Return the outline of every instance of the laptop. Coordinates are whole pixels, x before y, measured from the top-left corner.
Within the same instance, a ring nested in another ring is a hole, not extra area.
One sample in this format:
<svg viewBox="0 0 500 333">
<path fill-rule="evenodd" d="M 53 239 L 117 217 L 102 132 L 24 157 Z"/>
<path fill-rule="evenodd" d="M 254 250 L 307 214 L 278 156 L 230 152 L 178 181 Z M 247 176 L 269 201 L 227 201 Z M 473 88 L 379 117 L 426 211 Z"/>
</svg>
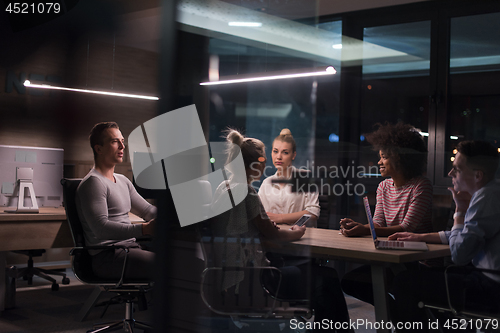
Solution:
<svg viewBox="0 0 500 333">
<path fill-rule="evenodd" d="M 389 249 L 410 250 L 414 250 L 427 251 L 428 249 L 426 242 L 415 242 L 393 241 L 384 241 L 378 240 L 376 234 L 373 220 L 370 207 L 368 198 L 363 196 L 364 205 L 366 213 L 370 227 L 371 234 L 374 242 L 375 248 L 380 249 Z"/>
</svg>

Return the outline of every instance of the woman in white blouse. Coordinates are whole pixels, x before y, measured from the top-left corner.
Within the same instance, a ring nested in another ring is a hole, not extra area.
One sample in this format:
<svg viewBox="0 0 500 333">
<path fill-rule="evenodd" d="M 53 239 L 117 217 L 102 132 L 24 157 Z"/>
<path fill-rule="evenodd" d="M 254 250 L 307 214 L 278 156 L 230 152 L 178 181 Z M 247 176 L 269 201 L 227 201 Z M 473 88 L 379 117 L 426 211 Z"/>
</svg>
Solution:
<svg viewBox="0 0 500 333">
<path fill-rule="evenodd" d="M 277 172 L 263 181 L 258 193 L 264 207 L 270 219 L 278 224 L 292 224 L 298 220 L 303 214 L 311 214 L 312 216 L 306 226 L 315 226 L 320 213 L 319 201 L 317 192 L 311 192 L 307 193 L 301 192 L 292 193 L 290 184 L 272 184 L 272 179 L 290 179 L 294 169 L 292 163 L 296 156 L 296 143 L 289 129 L 283 129 L 275 139 L 272 146 L 272 160 Z"/>
</svg>

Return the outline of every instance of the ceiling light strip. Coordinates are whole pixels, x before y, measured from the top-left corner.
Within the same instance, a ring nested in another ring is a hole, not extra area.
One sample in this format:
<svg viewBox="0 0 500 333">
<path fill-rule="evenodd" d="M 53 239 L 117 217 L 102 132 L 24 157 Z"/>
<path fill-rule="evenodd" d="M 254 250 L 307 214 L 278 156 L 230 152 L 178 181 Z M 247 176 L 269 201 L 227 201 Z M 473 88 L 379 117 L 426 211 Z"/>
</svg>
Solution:
<svg viewBox="0 0 500 333">
<path fill-rule="evenodd" d="M 56 90 L 70 91 L 95 94 L 121 97 L 133 98 L 151 100 L 159 100 L 159 98 L 154 96 L 150 96 L 130 94 L 102 91 L 82 89 L 70 88 L 54 86 L 43 84 L 33 84 L 28 80 L 24 81 L 24 86 L 31 88 L 49 89 Z"/>
<path fill-rule="evenodd" d="M 228 22 L 229 27 L 230 26 L 243 27 L 261 27 L 262 25 L 262 23 L 258 22 Z"/>
<path fill-rule="evenodd" d="M 271 80 L 275 80 L 291 78 L 305 77 L 314 76 L 331 75 L 336 74 L 336 70 L 330 66 L 324 71 L 311 72 L 307 73 L 286 74 L 282 75 L 266 76 L 247 78 L 236 79 L 205 82 L 200 83 L 200 85 L 217 85 L 237 83 L 248 82 L 262 81 Z"/>
</svg>

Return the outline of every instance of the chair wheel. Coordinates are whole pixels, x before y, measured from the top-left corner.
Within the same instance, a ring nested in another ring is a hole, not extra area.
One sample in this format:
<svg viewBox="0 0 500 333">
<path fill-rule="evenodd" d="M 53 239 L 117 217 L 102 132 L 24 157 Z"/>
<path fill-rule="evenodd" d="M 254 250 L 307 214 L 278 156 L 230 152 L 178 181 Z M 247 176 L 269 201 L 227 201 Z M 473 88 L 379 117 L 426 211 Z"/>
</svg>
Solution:
<svg viewBox="0 0 500 333">
<path fill-rule="evenodd" d="M 62 284 L 65 285 L 71 284 L 70 283 L 70 279 L 68 277 L 64 277 L 62 280 Z"/>
<path fill-rule="evenodd" d="M 53 283 L 51 287 L 51 290 L 54 291 L 58 291 L 59 289 L 59 284 L 55 283 Z"/>
</svg>

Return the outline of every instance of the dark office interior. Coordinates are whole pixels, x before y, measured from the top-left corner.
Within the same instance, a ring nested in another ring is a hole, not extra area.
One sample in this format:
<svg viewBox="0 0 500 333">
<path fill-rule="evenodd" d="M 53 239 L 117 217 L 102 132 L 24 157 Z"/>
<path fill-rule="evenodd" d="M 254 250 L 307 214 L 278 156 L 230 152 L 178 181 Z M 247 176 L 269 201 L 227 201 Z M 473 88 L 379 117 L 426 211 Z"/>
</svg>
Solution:
<svg viewBox="0 0 500 333">
<path fill-rule="evenodd" d="M 206 142 L 223 142 L 222 131 L 229 127 L 240 129 L 248 136 L 258 138 L 266 145 L 267 177 L 277 171 L 271 164 L 271 144 L 282 128 L 289 128 L 297 141 L 296 167 L 368 170 L 362 174 L 348 172 L 325 178 L 320 192 L 322 203 L 322 221 L 324 229 L 339 229 L 339 219 L 348 216 L 366 224 L 362 196 L 367 195 L 374 210 L 376 187 L 383 178 L 370 172 L 380 159 L 365 138 L 377 123 L 404 121 L 420 130 L 428 150 L 426 175 L 433 185 L 432 221 L 435 231 L 443 230 L 447 225 L 453 200 L 447 188 L 453 184 L 448 176 L 458 142 L 466 140 L 485 140 L 500 148 L 499 94 L 497 81 L 500 77 L 500 2 L 483 0 L 367 0 L 363 1 L 333 0 L 63 0 L 58 15 L 30 13 L 25 16 L 4 10 L 12 2 L 3 0 L 0 18 L 0 145 L 60 149 L 64 151 L 62 178 L 83 178 L 94 165 L 93 156 L 88 141 L 89 130 L 98 122 L 117 121 L 125 139 L 145 122 L 176 109 L 195 104 Z M 181 228 L 170 190 L 138 188 L 139 193 L 158 207 L 157 229 L 152 244 L 157 257 L 154 295 L 147 314 L 157 332 L 238 332 L 238 325 L 228 317 L 210 310 L 200 297 L 201 276 L 204 266 L 197 244 L 197 224 Z M 333 65 L 337 74 L 203 87 L 200 83 L 213 80 L 214 70 L 218 80 L 319 70 Z M 69 237 L 62 247 L 55 245 L 35 260 L 35 265 L 71 270 L 71 242 Z M 24 80 L 53 86 L 159 97 L 151 100 L 28 87 L 24 86 Z M 26 265 L 27 256 L 12 252 L 7 244 L 0 251 L 6 267 Z M 7 308 L 0 313 L 0 324 L 14 332 L 23 332 L 22 322 L 17 325 Z M 116 166 L 116 171 L 134 180 L 130 151 L 125 150 L 124 163 Z M 351 269 L 353 263 L 333 259 L 322 264 L 333 266 L 341 275 Z M 0 229 L 0 243 L 17 244 L 15 226 L 4 234 Z M 262 22 L 260 27 L 231 27 L 226 22 L 246 20 Z M 347 183 L 352 184 L 353 194 L 334 192 Z M 91 329 L 96 317 L 82 325 Z M 27 250 L 26 246 L 13 245 L 13 250 Z M 51 332 L 50 323 L 44 323 L 43 331 Z M 6 199 L 0 203 L 6 210 L 10 203 Z M 29 244 L 33 239 L 25 239 L 19 244 Z M 71 287 L 61 285 L 59 292 Z"/>
</svg>

